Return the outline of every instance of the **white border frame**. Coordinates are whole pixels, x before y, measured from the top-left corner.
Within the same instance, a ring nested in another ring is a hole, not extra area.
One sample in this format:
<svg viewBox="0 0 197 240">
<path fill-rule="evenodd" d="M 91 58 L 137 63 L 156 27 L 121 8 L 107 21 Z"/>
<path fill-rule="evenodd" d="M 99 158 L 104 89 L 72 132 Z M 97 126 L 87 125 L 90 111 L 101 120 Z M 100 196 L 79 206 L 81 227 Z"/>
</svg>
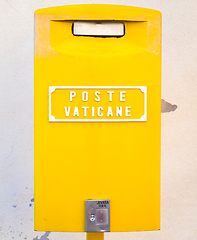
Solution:
<svg viewBox="0 0 197 240">
<path fill-rule="evenodd" d="M 142 122 L 147 121 L 147 87 L 145 86 L 49 86 L 49 122 Z M 55 118 L 51 113 L 51 94 L 57 89 L 140 89 L 144 94 L 144 115 L 139 119 L 55 119 Z"/>
</svg>

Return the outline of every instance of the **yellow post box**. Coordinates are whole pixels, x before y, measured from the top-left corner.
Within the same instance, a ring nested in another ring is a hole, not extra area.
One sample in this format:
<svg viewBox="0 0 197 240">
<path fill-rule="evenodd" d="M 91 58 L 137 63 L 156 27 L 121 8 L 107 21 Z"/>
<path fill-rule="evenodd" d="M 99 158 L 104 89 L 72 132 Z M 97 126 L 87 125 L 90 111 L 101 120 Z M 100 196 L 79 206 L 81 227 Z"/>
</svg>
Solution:
<svg viewBox="0 0 197 240">
<path fill-rule="evenodd" d="M 108 5 L 77 5 L 56 7 L 37 10 L 35 14 L 35 231 L 91 232 L 95 237 L 94 232 L 120 232 L 154 230 L 160 229 L 160 156 L 161 120 L 161 15 L 159 11 L 128 6 Z"/>
</svg>

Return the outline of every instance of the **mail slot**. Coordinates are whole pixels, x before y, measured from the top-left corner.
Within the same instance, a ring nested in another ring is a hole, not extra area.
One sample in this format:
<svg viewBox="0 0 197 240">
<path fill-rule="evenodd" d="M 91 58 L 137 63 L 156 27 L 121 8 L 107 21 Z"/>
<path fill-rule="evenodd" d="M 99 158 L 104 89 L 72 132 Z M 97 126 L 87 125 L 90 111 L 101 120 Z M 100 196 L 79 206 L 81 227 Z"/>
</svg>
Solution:
<svg viewBox="0 0 197 240">
<path fill-rule="evenodd" d="M 161 112 L 161 15 L 159 11 L 128 6 L 95 4 L 91 5 L 74 5 L 40 9 L 35 12 L 35 152 L 35 230 L 42 231 L 85 232 L 124 232 L 154 230 L 160 230 L 160 196 Z"/>
</svg>

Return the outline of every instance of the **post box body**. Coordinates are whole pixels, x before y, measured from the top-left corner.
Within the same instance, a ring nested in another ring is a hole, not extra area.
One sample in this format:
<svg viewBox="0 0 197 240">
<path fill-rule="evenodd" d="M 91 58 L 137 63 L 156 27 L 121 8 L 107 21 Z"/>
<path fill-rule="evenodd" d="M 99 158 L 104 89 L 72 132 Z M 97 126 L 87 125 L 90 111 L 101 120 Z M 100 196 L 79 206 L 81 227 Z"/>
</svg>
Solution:
<svg viewBox="0 0 197 240">
<path fill-rule="evenodd" d="M 110 199 L 110 232 L 117 232 L 156 230 L 160 229 L 160 189 L 161 101 L 161 15 L 158 11 L 127 6 L 105 5 L 71 5 L 37 10 L 35 14 L 35 230 L 44 231 L 85 232 L 85 199 Z M 73 36 L 72 27 L 75 21 L 92 21 L 123 22 L 125 27 L 125 33 L 123 37 Z"/>
</svg>

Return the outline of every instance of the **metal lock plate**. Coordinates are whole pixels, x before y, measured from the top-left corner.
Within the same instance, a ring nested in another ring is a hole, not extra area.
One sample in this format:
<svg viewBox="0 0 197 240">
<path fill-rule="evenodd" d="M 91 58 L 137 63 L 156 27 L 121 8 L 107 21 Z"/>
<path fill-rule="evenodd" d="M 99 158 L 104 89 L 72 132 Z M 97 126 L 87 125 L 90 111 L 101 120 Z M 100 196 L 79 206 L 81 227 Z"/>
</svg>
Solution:
<svg viewBox="0 0 197 240">
<path fill-rule="evenodd" d="M 86 200 L 86 232 L 109 232 L 110 230 L 110 200 Z"/>
</svg>

